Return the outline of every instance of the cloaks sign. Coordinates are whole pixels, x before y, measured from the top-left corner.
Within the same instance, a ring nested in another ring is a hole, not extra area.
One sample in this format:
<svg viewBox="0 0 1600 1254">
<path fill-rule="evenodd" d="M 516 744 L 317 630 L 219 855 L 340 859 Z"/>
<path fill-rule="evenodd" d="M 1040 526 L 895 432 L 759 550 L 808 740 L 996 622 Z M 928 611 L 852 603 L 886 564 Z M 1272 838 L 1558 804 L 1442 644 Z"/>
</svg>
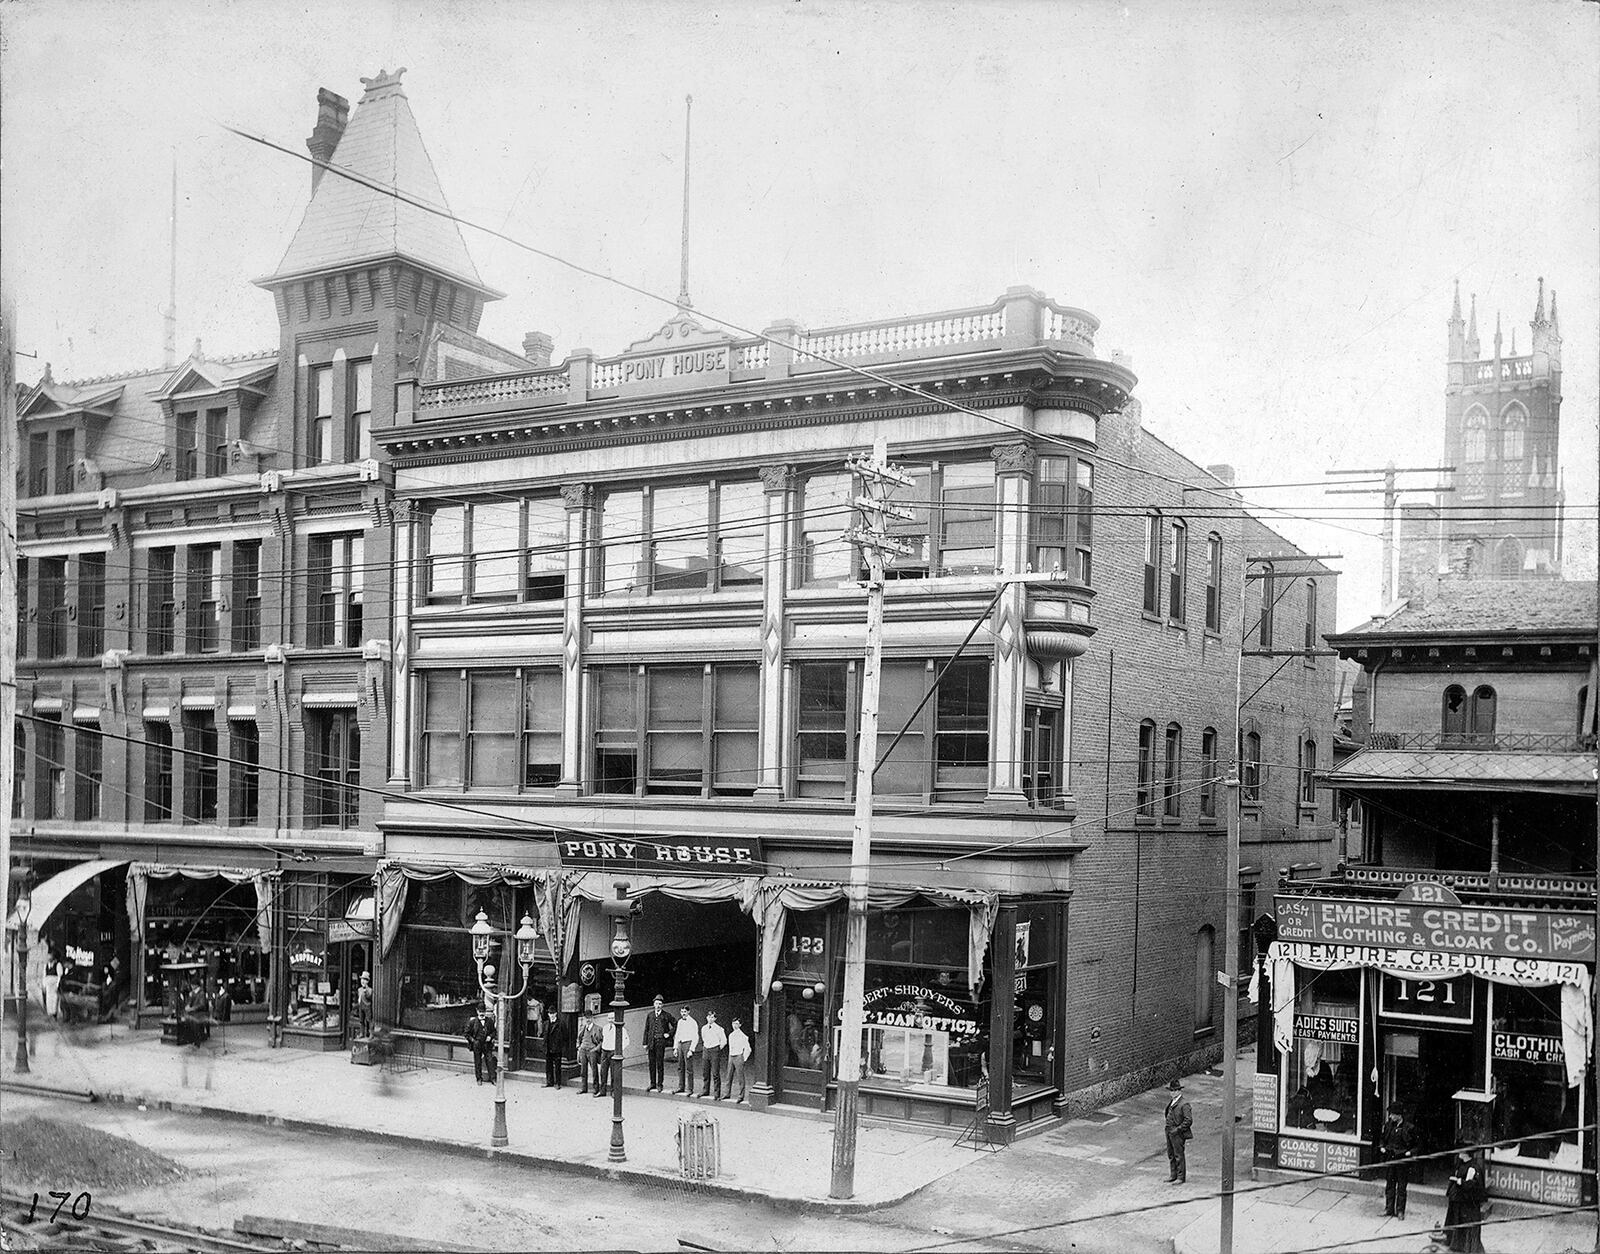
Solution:
<svg viewBox="0 0 1600 1254">
<path fill-rule="evenodd" d="M 565 867 L 654 872 L 673 874 L 759 875 L 763 866 L 759 841 L 756 837 L 719 836 L 714 838 L 640 837 L 615 837 L 558 838 L 557 843 L 561 864 Z"/>
<path fill-rule="evenodd" d="M 1365 946 L 1397 950 L 1422 950 L 1464 955 L 1476 954 L 1592 963 L 1596 950 L 1595 916 L 1564 912 L 1393 901 L 1280 896 L 1275 899 L 1279 941 Z"/>
</svg>

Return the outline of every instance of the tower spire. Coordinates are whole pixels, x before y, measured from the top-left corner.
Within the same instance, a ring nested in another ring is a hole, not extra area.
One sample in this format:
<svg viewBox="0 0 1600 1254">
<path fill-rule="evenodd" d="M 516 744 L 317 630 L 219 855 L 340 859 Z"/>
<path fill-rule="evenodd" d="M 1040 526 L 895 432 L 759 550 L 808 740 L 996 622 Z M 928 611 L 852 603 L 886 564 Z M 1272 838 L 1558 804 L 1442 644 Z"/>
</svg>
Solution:
<svg viewBox="0 0 1600 1254">
<path fill-rule="evenodd" d="M 165 369 L 172 370 L 176 364 L 176 274 L 177 214 L 178 210 L 176 153 L 174 148 L 172 158 L 171 183 L 171 203 L 169 227 L 169 281 L 168 302 L 163 313 L 164 331 L 163 365 Z"/>
<path fill-rule="evenodd" d="M 1494 339 L 1494 356 L 1497 361 L 1502 357 L 1502 339 L 1501 316 L 1497 310 L 1496 323 L 1496 329 Z"/>
<path fill-rule="evenodd" d="M 1456 322 L 1461 320 L 1461 309 L 1459 287 L 1459 279 L 1454 280 L 1454 289 L 1451 316 L 1451 321 Z"/>
<path fill-rule="evenodd" d="M 1535 324 L 1542 324 L 1545 320 L 1544 280 L 1541 275 L 1538 280 L 1538 297 L 1533 320 Z"/>
<path fill-rule="evenodd" d="M 688 285 L 689 207 L 690 177 L 690 147 L 692 108 L 692 95 L 686 95 L 684 177 L 680 266 L 680 290 L 676 302 L 679 308 L 686 310 L 692 308 Z"/>
<path fill-rule="evenodd" d="M 1469 359 L 1477 360 L 1479 356 L 1479 343 L 1476 316 L 1476 296 L 1473 292 L 1471 299 L 1469 321 L 1467 335 L 1466 352 Z"/>
<path fill-rule="evenodd" d="M 1459 289 L 1459 278 L 1455 281 L 1451 313 L 1447 323 L 1447 359 L 1453 363 L 1463 359 L 1465 350 L 1464 335 L 1464 323 L 1462 318 Z"/>
</svg>

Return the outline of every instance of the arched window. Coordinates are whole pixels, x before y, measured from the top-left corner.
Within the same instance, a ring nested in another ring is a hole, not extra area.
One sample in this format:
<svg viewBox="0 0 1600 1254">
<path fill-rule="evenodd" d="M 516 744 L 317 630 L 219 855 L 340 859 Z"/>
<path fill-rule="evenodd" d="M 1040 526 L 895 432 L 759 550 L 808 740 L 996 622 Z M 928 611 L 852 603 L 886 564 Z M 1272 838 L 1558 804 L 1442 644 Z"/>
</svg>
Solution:
<svg viewBox="0 0 1600 1254">
<path fill-rule="evenodd" d="M 1441 708 L 1441 735 L 1444 743 L 1458 742 L 1464 738 L 1468 730 L 1469 713 L 1466 692 L 1462 686 L 1453 684 L 1444 689 Z"/>
<path fill-rule="evenodd" d="M 1494 736 L 1497 698 L 1495 690 L 1491 686 L 1484 685 L 1478 687 L 1473 693 L 1471 717 L 1472 721 L 1471 732 L 1474 743 L 1482 745 L 1493 744 Z"/>
<path fill-rule="evenodd" d="M 1145 519 L 1144 575 L 1143 588 L 1143 608 L 1146 613 L 1160 614 L 1160 596 L 1159 575 L 1162 537 L 1161 518 L 1156 512 L 1149 512 Z"/>
<path fill-rule="evenodd" d="M 1214 990 L 1216 986 L 1216 978 L 1214 954 L 1214 929 L 1208 924 L 1198 929 L 1196 935 L 1194 961 L 1194 1031 L 1197 1035 L 1212 1030 L 1214 1026 Z"/>
<path fill-rule="evenodd" d="M 1308 653 L 1315 648 L 1317 636 L 1318 610 L 1318 590 L 1316 580 L 1309 578 L 1306 582 L 1306 613 L 1304 647 Z"/>
<path fill-rule="evenodd" d="M 1513 402 L 1501 412 L 1501 429 L 1500 456 L 1503 463 L 1520 462 L 1524 456 L 1524 442 L 1526 426 L 1526 413 L 1521 405 Z M 1506 466 L 1503 472 L 1509 477 L 1512 473 L 1511 466 Z"/>
<path fill-rule="evenodd" d="M 1259 732 L 1251 731 L 1242 736 L 1241 757 L 1241 800 L 1246 803 L 1259 803 L 1261 798 L 1261 738 Z"/>
<path fill-rule="evenodd" d="M 1259 623 L 1259 647 L 1263 650 L 1270 650 L 1273 646 L 1274 614 L 1277 597 L 1274 565 L 1266 562 L 1262 567 L 1259 585 L 1261 589 L 1261 607 Z"/>
<path fill-rule="evenodd" d="M 1169 723 L 1166 729 L 1163 783 L 1163 816 L 1171 818 L 1180 817 L 1180 785 L 1182 729 L 1178 723 Z"/>
<path fill-rule="evenodd" d="M 1155 745 L 1156 726 L 1153 720 L 1146 719 L 1141 722 L 1139 729 L 1136 800 L 1136 815 L 1142 817 L 1154 817 Z"/>
<path fill-rule="evenodd" d="M 1301 747 L 1299 780 L 1300 804 L 1304 806 L 1314 806 L 1316 801 L 1315 771 L 1317 766 L 1317 743 L 1311 739 L 1303 739 Z"/>
</svg>

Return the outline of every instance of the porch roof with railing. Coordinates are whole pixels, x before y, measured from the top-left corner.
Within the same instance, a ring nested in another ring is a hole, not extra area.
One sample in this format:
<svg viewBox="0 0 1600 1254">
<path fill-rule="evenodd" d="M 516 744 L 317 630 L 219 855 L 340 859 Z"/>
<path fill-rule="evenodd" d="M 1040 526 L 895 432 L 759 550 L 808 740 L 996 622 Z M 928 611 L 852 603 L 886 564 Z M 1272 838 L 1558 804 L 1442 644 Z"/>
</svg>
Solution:
<svg viewBox="0 0 1600 1254">
<path fill-rule="evenodd" d="M 1410 885 L 1421 882 L 1445 885 L 1464 902 L 1479 905 L 1509 907 L 1595 909 L 1597 880 L 1595 876 L 1533 872 L 1480 872 L 1411 867 L 1390 867 L 1341 863 L 1332 875 L 1309 878 L 1280 875 L 1278 892 L 1283 895 L 1391 900 Z"/>
</svg>

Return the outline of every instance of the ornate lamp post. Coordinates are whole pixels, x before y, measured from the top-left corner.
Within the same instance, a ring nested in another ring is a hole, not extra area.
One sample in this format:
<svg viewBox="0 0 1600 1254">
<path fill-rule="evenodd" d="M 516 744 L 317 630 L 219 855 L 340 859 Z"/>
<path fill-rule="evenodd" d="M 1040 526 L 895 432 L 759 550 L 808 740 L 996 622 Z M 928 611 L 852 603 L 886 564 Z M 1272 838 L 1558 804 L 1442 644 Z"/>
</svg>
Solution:
<svg viewBox="0 0 1600 1254">
<path fill-rule="evenodd" d="M 491 1146 L 502 1147 L 509 1145 L 506 1118 L 505 1075 L 507 1044 L 506 1003 L 523 998 L 528 986 L 529 970 L 535 959 L 536 931 L 531 917 L 525 914 L 514 936 L 522 978 L 521 984 L 515 991 L 499 989 L 495 965 L 487 962 L 496 934 L 488 921 L 486 913 L 480 910 L 470 930 L 480 989 L 496 1011 L 497 1029 L 497 1057 L 494 1122 L 491 1137 Z"/>
<path fill-rule="evenodd" d="M 27 1032 L 28 1027 L 29 999 L 27 976 L 29 948 L 28 939 L 28 924 L 31 913 L 31 888 L 28 877 L 24 872 L 14 910 L 17 923 L 14 951 L 18 974 L 18 1035 L 14 1069 L 17 1074 L 31 1073 Z"/>
<path fill-rule="evenodd" d="M 622 1105 L 622 1083 L 624 1040 L 624 1011 L 628 1005 L 625 996 L 627 961 L 631 955 L 631 918 L 638 908 L 637 904 L 629 901 L 627 895 L 629 883 L 616 880 L 617 900 L 602 903 L 602 912 L 613 921 L 613 933 L 610 947 L 613 960 L 614 997 L 612 1001 L 614 1036 L 612 1057 L 610 1061 L 613 1102 L 612 1127 L 608 1156 L 609 1162 L 626 1162 Z"/>
</svg>

